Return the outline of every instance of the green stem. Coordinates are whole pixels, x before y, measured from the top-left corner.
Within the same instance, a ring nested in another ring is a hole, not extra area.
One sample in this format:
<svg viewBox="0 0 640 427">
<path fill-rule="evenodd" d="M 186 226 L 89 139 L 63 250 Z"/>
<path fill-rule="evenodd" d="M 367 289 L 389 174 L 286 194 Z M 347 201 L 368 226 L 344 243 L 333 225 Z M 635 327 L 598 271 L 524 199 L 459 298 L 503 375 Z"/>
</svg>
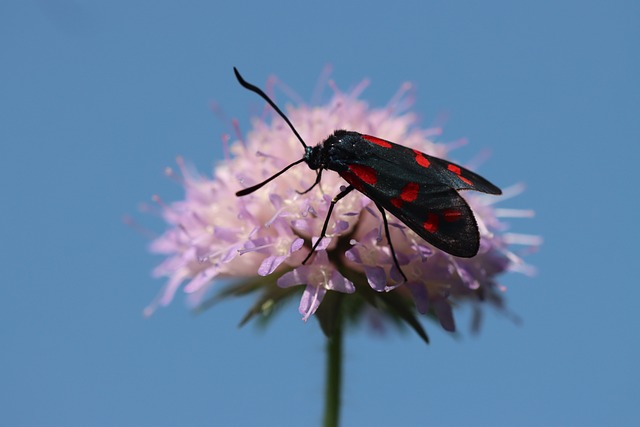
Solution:
<svg viewBox="0 0 640 427">
<path fill-rule="evenodd" d="M 338 427 L 340 414 L 341 400 L 342 370 L 342 343 L 343 337 L 342 318 L 341 307 L 338 307 L 338 313 L 335 320 L 335 324 L 332 333 L 327 342 L 327 371 L 325 397 L 324 427 Z"/>
</svg>

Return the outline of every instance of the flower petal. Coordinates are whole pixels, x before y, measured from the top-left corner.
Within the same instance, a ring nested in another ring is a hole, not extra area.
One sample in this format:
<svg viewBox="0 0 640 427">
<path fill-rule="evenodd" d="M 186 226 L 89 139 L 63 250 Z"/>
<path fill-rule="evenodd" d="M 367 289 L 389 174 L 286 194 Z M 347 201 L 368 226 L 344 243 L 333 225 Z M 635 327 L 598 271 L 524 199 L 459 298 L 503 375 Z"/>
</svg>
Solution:
<svg viewBox="0 0 640 427">
<path fill-rule="evenodd" d="M 284 288 L 305 284 L 306 282 L 307 271 L 309 267 L 305 266 L 299 266 L 293 270 L 286 273 L 277 280 L 277 286 Z"/>
<path fill-rule="evenodd" d="M 258 274 L 261 276 L 265 276 L 269 275 L 274 272 L 287 257 L 289 255 L 284 255 L 282 256 L 272 256 L 265 258 L 258 269 Z"/>
<path fill-rule="evenodd" d="M 332 272 L 330 284 L 330 289 L 333 290 L 344 293 L 351 293 L 355 292 L 355 287 L 353 283 L 347 279 L 336 270 Z"/>
<path fill-rule="evenodd" d="M 320 286 L 316 286 L 308 285 L 305 290 L 301 299 L 299 307 L 299 313 L 303 315 L 303 320 L 306 322 L 311 315 L 313 315 L 319 306 L 327 291 L 324 287 Z"/>
<path fill-rule="evenodd" d="M 380 292 L 384 291 L 387 284 L 387 277 L 385 271 L 382 267 L 372 266 L 365 266 L 365 272 L 369 285 L 375 290 Z"/>
</svg>

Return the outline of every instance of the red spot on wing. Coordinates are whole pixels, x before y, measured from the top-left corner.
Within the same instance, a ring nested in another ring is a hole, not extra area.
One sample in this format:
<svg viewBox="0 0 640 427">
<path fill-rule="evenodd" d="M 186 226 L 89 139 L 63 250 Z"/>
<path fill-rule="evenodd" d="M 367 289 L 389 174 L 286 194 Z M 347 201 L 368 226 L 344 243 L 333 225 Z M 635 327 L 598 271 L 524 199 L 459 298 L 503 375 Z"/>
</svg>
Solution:
<svg viewBox="0 0 640 427">
<path fill-rule="evenodd" d="M 362 135 L 363 138 L 368 141 L 372 143 L 380 146 L 386 148 L 390 148 L 392 147 L 391 143 L 387 141 L 373 136 L 367 135 Z"/>
<path fill-rule="evenodd" d="M 456 174 L 460 180 L 461 180 L 470 186 L 474 186 L 473 182 L 467 178 L 462 176 L 461 173 L 462 173 L 461 168 L 455 165 L 451 164 L 447 165 L 447 169 Z"/>
<path fill-rule="evenodd" d="M 430 166 L 430 163 L 423 153 L 417 150 L 413 150 L 415 154 L 415 159 L 417 163 L 421 166 L 426 168 Z"/>
<path fill-rule="evenodd" d="M 433 213 L 429 213 L 426 220 L 423 224 L 423 228 L 428 232 L 430 233 L 434 233 L 438 231 L 439 225 L 439 216 Z"/>
<path fill-rule="evenodd" d="M 417 183 L 409 182 L 411 183 L 406 184 L 400 193 L 400 197 L 395 197 L 391 199 L 391 204 L 395 206 L 396 208 L 400 209 L 402 205 L 406 202 L 410 203 L 416 200 L 418 196 L 419 186 Z"/>
<path fill-rule="evenodd" d="M 418 195 L 419 187 L 418 183 L 410 182 L 403 189 L 400 195 L 400 197 L 403 201 L 408 202 L 412 202 L 416 200 Z"/>
<path fill-rule="evenodd" d="M 471 186 L 474 186 L 474 184 L 468 179 L 460 175 L 458 175 L 461 180 L 467 184 Z"/>
<path fill-rule="evenodd" d="M 372 186 L 376 184 L 377 180 L 377 174 L 375 170 L 371 167 L 363 165 L 355 164 L 351 164 L 353 165 L 348 165 L 349 170 L 358 178 L 368 184 Z"/>
<path fill-rule="evenodd" d="M 456 209 L 448 209 L 443 212 L 443 214 L 444 220 L 448 222 L 453 222 L 457 221 L 461 219 L 462 215 L 461 211 Z"/>
<path fill-rule="evenodd" d="M 457 175 L 459 175 L 461 174 L 461 170 L 458 166 L 451 164 L 450 164 L 447 166 L 448 170 L 449 170 Z"/>
<path fill-rule="evenodd" d="M 344 171 L 340 173 L 340 174 L 346 181 L 355 187 L 358 191 L 363 192 L 364 188 L 361 180 L 356 177 L 352 172 L 348 171 Z"/>
</svg>

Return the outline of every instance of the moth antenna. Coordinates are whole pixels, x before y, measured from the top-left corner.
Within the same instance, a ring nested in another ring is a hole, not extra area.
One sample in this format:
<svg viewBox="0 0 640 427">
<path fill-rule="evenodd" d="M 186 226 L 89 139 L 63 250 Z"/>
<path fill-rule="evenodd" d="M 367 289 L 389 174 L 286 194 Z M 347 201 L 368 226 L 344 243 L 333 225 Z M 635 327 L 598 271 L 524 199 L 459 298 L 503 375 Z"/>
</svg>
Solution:
<svg viewBox="0 0 640 427">
<path fill-rule="evenodd" d="M 265 180 L 260 183 L 255 185 L 236 192 L 236 196 L 241 197 L 249 194 L 257 190 L 274 179 L 281 175 L 289 169 L 294 166 L 304 161 L 306 159 L 302 158 L 302 159 L 296 161 L 287 166 L 283 169 L 274 175 Z"/>
<path fill-rule="evenodd" d="M 307 148 L 307 144 L 303 140 L 293 125 L 287 117 L 279 108 L 268 96 L 266 93 L 256 86 L 247 82 L 240 74 L 236 67 L 234 67 L 234 72 L 237 79 L 240 84 L 245 88 L 257 94 L 261 97 L 283 118 L 305 149 Z"/>
</svg>

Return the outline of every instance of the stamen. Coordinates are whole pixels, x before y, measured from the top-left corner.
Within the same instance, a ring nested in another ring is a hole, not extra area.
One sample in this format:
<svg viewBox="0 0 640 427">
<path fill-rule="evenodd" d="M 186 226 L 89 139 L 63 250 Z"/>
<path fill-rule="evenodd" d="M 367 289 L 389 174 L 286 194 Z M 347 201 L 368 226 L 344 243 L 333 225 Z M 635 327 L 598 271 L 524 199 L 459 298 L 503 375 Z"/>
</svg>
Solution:
<svg viewBox="0 0 640 427">
<path fill-rule="evenodd" d="M 326 64 L 323 68 L 317 82 L 315 87 L 312 93 L 311 101 L 311 105 L 316 105 L 320 103 L 322 93 L 333 70 L 331 64 Z"/>
<path fill-rule="evenodd" d="M 409 82 L 404 82 L 390 100 L 387 105 L 386 108 L 389 114 L 394 114 L 392 113 L 397 112 L 400 110 L 401 102 L 403 98 L 406 93 L 413 89 L 413 85 Z"/>
<path fill-rule="evenodd" d="M 363 79 L 360 83 L 355 86 L 353 90 L 349 93 L 349 96 L 353 99 L 355 99 L 359 97 L 364 90 L 368 87 L 370 83 L 370 79 Z"/>
<path fill-rule="evenodd" d="M 150 230 L 138 223 L 134 218 L 129 215 L 125 215 L 122 219 L 123 223 L 149 239 L 154 239 L 158 237 L 157 233 Z"/>
<path fill-rule="evenodd" d="M 517 183 L 503 189 L 502 195 L 499 197 L 482 197 L 485 195 L 478 195 L 478 197 L 482 198 L 484 205 L 490 206 L 496 203 L 504 201 L 509 199 L 515 197 L 523 192 L 525 188 L 525 183 Z"/>
<path fill-rule="evenodd" d="M 251 248 L 238 249 L 237 253 L 238 252 L 241 256 L 242 255 L 246 253 L 253 252 L 272 247 L 276 246 L 277 245 L 273 243 L 269 243 Z"/>
<path fill-rule="evenodd" d="M 515 218 L 533 218 L 535 215 L 535 211 L 531 210 L 521 209 L 516 209 L 496 208 L 494 212 L 495 212 L 496 217 Z"/>
<path fill-rule="evenodd" d="M 236 135 L 237 139 L 241 142 L 244 147 L 246 148 L 246 143 L 243 137 L 239 123 L 238 119 L 233 118 L 235 119 L 232 119 L 232 126 Z"/>
<path fill-rule="evenodd" d="M 534 235 L 523 234 L 515 233 L 504 233 L 503 236 L 504 241 L 509 244 L 525 245 L 530 246 L 542 246 L 543 240 L 540 236 Z"/>
<path fill-rule="evenodd" d="M 230 136 L 226 133 L 221 136 L 223 149 L 223 154 L 225 161 L 229 161 L 231 157 L 230 154 L 229 146 Z"/>
</svg>

